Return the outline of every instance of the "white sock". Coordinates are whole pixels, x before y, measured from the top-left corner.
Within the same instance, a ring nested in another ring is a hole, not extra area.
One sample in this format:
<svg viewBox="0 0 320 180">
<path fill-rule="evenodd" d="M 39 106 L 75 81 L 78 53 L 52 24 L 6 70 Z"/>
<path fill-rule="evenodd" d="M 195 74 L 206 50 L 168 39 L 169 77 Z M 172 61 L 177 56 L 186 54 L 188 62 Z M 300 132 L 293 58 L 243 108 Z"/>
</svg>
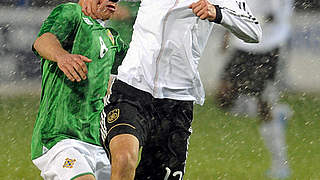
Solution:
<svg viewBox="0 0 320 180">
<path fill-rule="evenodd" d="M 287 149 L 285 141 L 285 129 L 284 124 L 279 118 L 278 109 L 277 110 L 273 109 L 272 115 L 273 119 L 270 121 L 266 122 L 262 122 L 260 130 L 261 135 L 263 138 L 266 146 L 269 150 L 271 154 L 272 162 L 272 169 L 276 169 L 275 170 L 288 167 L 287 156 Z"/>
</svg>

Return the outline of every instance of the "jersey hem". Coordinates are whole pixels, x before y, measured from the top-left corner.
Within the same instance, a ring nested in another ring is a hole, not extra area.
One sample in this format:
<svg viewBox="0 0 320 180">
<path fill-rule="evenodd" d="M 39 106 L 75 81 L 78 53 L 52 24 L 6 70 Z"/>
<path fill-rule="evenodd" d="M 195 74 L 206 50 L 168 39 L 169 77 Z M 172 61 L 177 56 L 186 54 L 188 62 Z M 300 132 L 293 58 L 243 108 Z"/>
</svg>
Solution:
<svg viewBox="0 0 320 180">
<path fill-rule="evenodd" d="M 151 94 L 152 97 L 159 99 L 170 99 L 182 101 L 192 101 L 196 103 L 197 104 L 203 105 L 204 101 L 204 98 L 202 97 L 199 99 L 191 95 L 182 95 L 176 94 L 163 96 L 162 94 L 161 96 L 159 95 L 153 94 L 153 93 L 152 89 L 149 88 L 142 83 L 137 82 L 125 76 L 118 75 L 117 78 L 119 80 L 135 88 L 148 93 Z"/>
<path fill-rule="evenodd" d="M 54 145 L 49 148 L 49 147 L 43 145 L 40 147 L 42 147 L 41 149 L 38 153 L 31 153 L 31 160 L 34 160 L 41 157 L 46 154 L 49 150 L 53 149 L 57 144 L 62 142 L 65 141 L 70 141 L 71 139 L 71 143 L 73 141 L 77 141 L 77 142 L 89 144 L 93 146 L 99 147 L 103 147 L 102 146 L 99 142 L 99 144 L 95 144 L 91 142 L 84 141 L 79 139 L 68 138 L 64 138 L 62 139 L 58 141 L 57 140 L 55 144 L 54 142 Z M 42 151 L 43 148 L 43 147 L 47 148 L 47 151 L 45 152 Z M 41 153 L 39 153 L 39 152 L 41 151 Z"/>
</svg>

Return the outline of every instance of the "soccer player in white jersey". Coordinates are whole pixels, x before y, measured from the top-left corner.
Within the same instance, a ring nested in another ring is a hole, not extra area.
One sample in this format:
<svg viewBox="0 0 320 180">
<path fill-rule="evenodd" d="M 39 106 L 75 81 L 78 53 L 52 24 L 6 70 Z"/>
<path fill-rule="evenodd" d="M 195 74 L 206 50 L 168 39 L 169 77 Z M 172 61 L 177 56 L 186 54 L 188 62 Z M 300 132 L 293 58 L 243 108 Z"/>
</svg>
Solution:
<svg viewBox="0 0 320 180">
<path fill-rule="evenodd" d="M 234 50 L 230 60 L 227 64 L 222 75 L 221 83 L 216 98 L 220 107 L 230 110 L 235 113 L 243 113 L 250 116 L 259 116 L 261 123 L 260 133 L 264 140 L 267 147 L 271 153 L 272 161 L 271 169 L 268 171 L 268 175 L 274 178 L 287 178 L 290 173 L 287 158 L 285 138 L 285 125 L 291 115 L 291 111 L 287 105 L 277 103 L 279 92 L 277 88 L 279 81 L 275 81 L 277 72 L 284 69 L 277 69 L 279 66 L 281 48 L 285 46 L 288 41 L 290 33 L 290 17 L 292 13 L 292 0 L 247 0 L 250 7 L 262 26 L 263 34 L 261 42 L 257 44 L 250 44 L 242 42 L 235 38 L 231 39 L 230 46 Z"/>
<path fill-rule="evenodd" d="M 204 104 L 204 91 L 197 68 L 203 51 L 214 26 L 219 24 L 228 29 L 239 38 L 248 43 L 255 43 L 259 42 L 262 32 L 258 22 L 251 13 L 250 9 L 244 0 L 142 0 L 134 26 L 132 40 L 127 54 L 122 64 L 118 69 L 118 78 L 111 88 L 111 95 L 105 98 L 105 106 L 102 117 L 100 130 L 103 144 L 111 159 L 112 169 L 111 180 L 145 180 L 149 179 L 156 180 L 182 180 L 185 172 L 185 165 L 187 156 L 188 140 L 191 133 L 191 125 L 193 117 L 193 103 Z M 82 7 L 86 15 L 95 16 L 97 0 L 86 0 Z"/>
</svg>

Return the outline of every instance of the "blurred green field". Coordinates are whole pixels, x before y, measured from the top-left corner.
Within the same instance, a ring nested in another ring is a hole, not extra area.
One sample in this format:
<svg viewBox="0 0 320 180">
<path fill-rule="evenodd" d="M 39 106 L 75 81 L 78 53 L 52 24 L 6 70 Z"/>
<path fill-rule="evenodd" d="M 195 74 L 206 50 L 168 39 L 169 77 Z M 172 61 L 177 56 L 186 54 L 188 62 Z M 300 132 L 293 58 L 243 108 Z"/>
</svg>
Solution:
<svg viewBox="0 0 320 180">
<path fill-rule="evenodd" d="M 265 170 L 269 167 L 270 161 L 269 155 L 263 144 L 258 131 L 258 122 L 256 119 L 233 117 L 217 109 L 214 105 L 211 97 L 208 97 L 204 107 L 196 106 L 193 127 L 193 133 L 190 140 L 189 152 L 185 180 L 265 180 Z M 6 96 L 0 95 L 0 138 L 1 142 L 0 155 L 0 179 L 21 180 L 36 180 L 40 179 L 40 173 L 33 165 L 30 159 L 30 143 L 33 125 L 37 112 L 39 98 L 39 94 L 28 94 L 16 96 Z M 320 95 L 298 94 L 287 94 L 281 99 L 285 102 L 288 102 L 294 110 L 294 117 L 289 121 L 287 134 L 289 162 L 293 171 L 291 180 L 320 180 L 320 134 L 319 130 L 320 110 Z"/>
</svg>

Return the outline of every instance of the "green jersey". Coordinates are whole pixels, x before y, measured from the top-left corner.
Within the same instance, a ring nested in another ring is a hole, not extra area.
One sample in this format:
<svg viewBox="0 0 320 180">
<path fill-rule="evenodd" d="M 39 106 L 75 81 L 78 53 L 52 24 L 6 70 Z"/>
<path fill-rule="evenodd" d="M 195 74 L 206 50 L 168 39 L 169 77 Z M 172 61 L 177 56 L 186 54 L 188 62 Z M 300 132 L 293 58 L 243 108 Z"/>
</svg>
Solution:
<svg viewBox="0 0 320 180">
<path fill-rule="evenodd" d="M 42 82 L 42 86 L 39 112 L 35 124 L 32 138 L 31 151 L 31 158 L 34 159 L 42 155 L 44 150 L 49 149 L 58 142 L 64 139 L 75 139 L 100 146 L 99 133 L 100 112 L 103 110 L 103 98 L 106 94 L 110 73 L 115 74 L 119 65 L 126 54 L 127 46 L 120 38 L 117 32 L 113 29 L 104 27 L 104 21 L 96 20 L 84 15 L 81 11 L 80 5 L 73 3 L 66 3 L 56 7 L 44 22 L 40 30 L 38 37 L 45 33 L 49 32 L 53 34 L 58 38 L 64 49 L 73 54 L 79 54 L 87 57 L 93 61 L 86 64 L 88 69 L 87 79 L 79 82 L 71 82 L 59 68 L 56 62 L 51 61 L 41 58 Z"/>
</svg>

